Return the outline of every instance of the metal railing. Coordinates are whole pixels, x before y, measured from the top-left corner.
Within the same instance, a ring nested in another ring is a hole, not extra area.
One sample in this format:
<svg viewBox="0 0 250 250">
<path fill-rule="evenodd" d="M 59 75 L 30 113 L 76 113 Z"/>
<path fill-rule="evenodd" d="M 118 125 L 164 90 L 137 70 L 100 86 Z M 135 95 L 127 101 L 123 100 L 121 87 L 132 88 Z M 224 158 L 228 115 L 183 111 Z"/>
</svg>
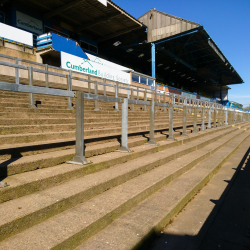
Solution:
<svg viewBox="0 0 250 250">
<path fill-rule="evenodd" d="M 201 131 L 206 132 L 205 121 L 205 115 L 207 112 L 208 118 L 207 127 L 211 130 L 211 117 L 213 112 L 213 127 L 215 128 L 218 120 L 218 127 L 236 124 L 234 123 L 250 120 L 250 113 L 239 112 L 233 109 L 225 107 L 219 104 L 190 98 L 182 96 L 178 96 L 178 104 L 176 104 L 176 95 L 156 92 L 153 90 L 142 90 L 125 87 L 119 87 L 128 91 L 128 98 L 119 98 L 119 88 L 118 83 L 114 85 L 103 82 L 94 81 L 89 79 L 81 78 L 72 76 L 70 71 L 68 75 L 49 71 L 47 67 L 45 70 L 37 69 L 33 67 L 16 64 L 0 61 L 0 65 L 15 68 L 15 83 L 0 82 L 0 89 L 3 90 L 29 93 L 29 106 L 34 108 L 34 94 L 41 94 L 59 96 L 68 98 L 68 108 L 72 110 L 72 98 L 76 98 L 76 155 L 71 163 L 78 164 L 85 164 L 89 162 L 85 159 L 84 146 L 84 99 L 95 100 L 95 110 L 99 109 L 98 101 L 115 102 L 115 109 L 118 110 L 118 104 L 122 103 L 122 126 L 120 152 L 129 152 L 128 141 L 128 105 L 131 104 L 131 111 L 134 111 L 134 105 L 143 105 L 146 112 L 149 105 L 150 109 L 150 123 L 149 140 L 147 144 L 152 145 L 156 145 L 155 138 L 155 119 L 156 107 L 163 107 L 163 113 L 168 107 L 169 119 L 169 133 L 168 140 L 174 140 L 173 116 L 174 112 L 174 108 L 182 109 L 183 113 L 183 131 L 182 136 L 187 136 L 187 111 L 194 112 L 193 127 L 193 133 L 198 133 L 197 128 L 197 124 L 198 110 L 201 110 Z M 95 93 L 91 94 L 89 89 L 89 94 L 82 91 L 72 91 L 72 79 L 76 79 L 82 81 L 95 84 Z M 49 75 L 52 75 L 67 78 L 67 90 L 50 88 L 49 85 Z M 45 87 L 34 86 L 33 81 L 33 72 L 45 73 Z M 102 96 L 98 94 L 98 84 L 105 86 L 115 87 L 115 97 L 107 96 L 105 90 Z M 29 85 L 24 85 L 19 83 L 19 69 L 28 70 Z M 140 100 L 138 93 L 144 91 L 144 100 Z M 137 99 L 134 98 L 134 91 L 137 91 Z M 149 101 L 146 94 L 152 94 Z"/>
</svg>

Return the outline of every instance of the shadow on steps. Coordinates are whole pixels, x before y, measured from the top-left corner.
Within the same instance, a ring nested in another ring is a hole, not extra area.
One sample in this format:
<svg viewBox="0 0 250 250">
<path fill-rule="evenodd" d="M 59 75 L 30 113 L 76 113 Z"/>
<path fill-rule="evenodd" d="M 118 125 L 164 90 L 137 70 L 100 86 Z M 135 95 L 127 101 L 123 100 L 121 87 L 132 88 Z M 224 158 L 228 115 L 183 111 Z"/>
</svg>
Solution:
<svg viewBox="0 0 250 250">
<path fill-rule="evenodd" d="M 187 235 L 169 234 L 162 233 L 161 235 L 154 230 L 151 231 L 149 238 L 135 249 L 158 250 L 211 250 L 215 249 L 238 250 L 246 250 L 250 249 L 250 217 L 248 216 L 250 209 L 250 201 L 249 197 L 250 193 L 250 155 L 250 146 L 238 166 L 234 168 L 235 172 L 233 176 L 230 180 L 223 180 L 228 183 L 228 185 L 218 200 L 209 199 L 215 204 L 215 206 L 199 232 L 196 236 Z M 168 225 L 170 225 L 173 221 L 171 220 Z M 150 243 L 155 239 L 155 240 L 151 245 Z"/>
</svg>

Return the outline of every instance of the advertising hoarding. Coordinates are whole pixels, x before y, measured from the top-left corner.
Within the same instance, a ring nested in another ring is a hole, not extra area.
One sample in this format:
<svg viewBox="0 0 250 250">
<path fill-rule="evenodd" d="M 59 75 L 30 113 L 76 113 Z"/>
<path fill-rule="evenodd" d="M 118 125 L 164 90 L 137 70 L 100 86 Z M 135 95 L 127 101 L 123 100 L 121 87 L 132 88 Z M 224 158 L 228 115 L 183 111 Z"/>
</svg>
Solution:
<svg viewBox="0 0 250 250">
<path fill-rule="evenodd" d="M 101 64 L 90 60 L 79 57 L 63 52 L 61 52 L 61 67 L 64 69 L 70 70 L 87 74 L 111 80 L 121 82 L 126 84 L 130 84 L 130 74 Z"/>
<path fill-rule="evenodd" d="M 33 34 L 22 30 L 5 24 L 4 23 L 0 23 L 0 37 L 2 37 L 8 40 L 13 41 L 18 43 L 27 45 L 33 47 Z"/>
<path fill-rule="evenodd" d="M 16 23 L 17 27 L 30 31 L 33 33 L 38 34 L 42 34 L 43 32 L 43 25 L 42 21 L 25 14 L 18 11 L 16 11 Z"/>
</svg>

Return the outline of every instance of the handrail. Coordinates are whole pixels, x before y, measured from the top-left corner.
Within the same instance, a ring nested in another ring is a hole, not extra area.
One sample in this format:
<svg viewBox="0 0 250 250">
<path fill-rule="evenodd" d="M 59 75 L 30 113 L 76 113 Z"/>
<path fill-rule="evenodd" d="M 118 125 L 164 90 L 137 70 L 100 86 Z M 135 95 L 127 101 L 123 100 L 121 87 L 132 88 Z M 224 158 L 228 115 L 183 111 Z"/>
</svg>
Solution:
<svg viewBox="0 0 250 250">
<path fill-rule="evenodd" d="M 3 57 L 12 59 L 16 61 L 16 64 L 12 63 L 0 61 L 0 65 L 12 67 L 16 68 L 16 83 L 19 84 L 19 74 L 18 69 L 26 70 L 32 67 L 32 72 L 44 73 L 48 79 L 48 75 L 53 75 L 55 76 L 68 78 L 68 90 L 72 89 L 72 79 L 78 80 L 91 83 L 102 85 L 105 87 L 107 86 L 115 88 L 116 92 L 120 89 L 132 90 L 137 92 L 137 100 L 139 92 L 144 93 L 144 95 L 151 94 L 151 95 L 155 93 L 159 98 L 159 104 L 161 101 L 161 97 L 168 98 L 172 97 L 173 103 L 176 108 L 175 101 L 177 97 L 179 105 L 180 101 L 189 100 L 189 105 L 195 106 L 199 107 L 205 105 L 211 106 L 214 110 L 216 106 L 218 107 L 222 107 L 222 105 L 200 99 L 194 99 L 189 97 L 185 97 L 181 95 L 167 92 L 162 93 L 163 91 L 158 90 L 154 91 L 154 90 L 147 89 L 139 90 L 143 87 L 137 87 L 131 84 L 130 87 L 119 86 L 116 81 L 116 85 L 105 83 L 107 82 L 101 82 L 83 78 L 72 76 L 72 71 L 67 70 L 69 73 L 69 75 L 55 72 L 47 70 L 38 69 L 30 66 L 19 65 L 17 61 L 22 61 L 32 63 L 36 65 L 54 68 L 65 71 L 65 70 L 57 67 L 42 64 L 30 61 L 9 56 L 0 54 Z M 88 76 L 88 75 L 80 72 L 76 72 L 83 75 Z M 225 109 L 231 110 L 235 109 L 230 109 L 225 107 Z M 144 99 L 147 98 L 147 96 L 144 96 Z M 69 106 L 73 106 L 70 103 Z M 113 80 L 108 80 L 113 82 Z M 135 87 L 137 88 L 130 88 Z M 98 94 L 98 88 L 97 91 Z M 106 88 L 105 91 L 106 94 Z M 129 98 L 129 93 L 128 96 Z"/>
<path fill-rule="evenodd" d="M 46 64 L 43 64 L 31 61 L 24 59 L 8 56 L 1 54 L 0 53 L 0 57 L 3 57 L 15 60 L 20 61 L 21 61 L 37 65 L 46 67 Z M 71 70 L 63 69 L 59 67 L 48 65 L 48 68 L 51 68 L 63 71 L 70 72 L 68 73 L 72 72 Z M 134 91 L 140 92 L 144 92 L 145 90 L 148 91 L 148 89 L 144 88 L 144 90 L 139 90 L 134 89 Z M 76 73 L 82 75 L 87 76 L 89 75 L 82 72 L 76 72 Z M 132 84 L 130 84 L 130 90 L 132 86 L 136 88 L 139 87 Z M 104 78 L 97 76 L 93 76 L 98 79 L 102 79 Z M 105 80 L 107 80 L 116 83 L 116 81 L 108 79 Z M 160 90 L 156 90 L 157 93 L 160 94 Z M 180 96 L 182 95 L 174 94 L 172 95 Z M 98 84 L 103 84 L 100 82 L 98 82 Z M 165 92 L 167 96 L 168 93 L 169 92 Z M 138 88 L 142 88 L 144 87 L 140 87 Z M 87 80 L 84 81 L 88 82 Z M 120 85 L 119 88 L 121 88 Z M 124 88 L 126 87 L 121 87 Z M 124 84 L 123 82 L 122 84 Z M 172 94 L 171 92 L 170 94 Z"/>
<path fill-rule="evenodd" d="M 150 91 L 152 95 L 151 102 L 147 101 L 147 95 L 148 91 L 145 89 L 144 101 L 139 100 L 138 95 L 136 100 L 128 98 L 119 98 L 118 95 L 119 84 L 112 85 L 115 89 L 115 97 L 111 97 L 98 94 L 98 84 L 103 84 L 105 88 L 107 83 L 100 83 L 94 80 L 95 88 L 95 94 L 88 93 L 84 93 L 81 91 L 72 91 L 72 76 L 70 71 L 68 75 L 52 72 L 47 70 L 43 70 L 11 63 L 0 61 L 0 65 L 12 67 L 16 68 L 15 72 L 16 84 L 12 83 L 0 82 L 0 89 L 10 91 L 29 93 L 30 103 L 30 107 L 35 107 L 33 94 L 42 94 L 68 97 L 68 109 L 72 109 L 72 103 L 71 98 L 76 98 L 76 152 L 72 162 L 69 163 L 80 164 L 85 164 L 89 162 L 85 159 L 84 146 L 84 99 L 95 100 L 95 110 L 99 110 L 98 101 L 102 101 L 115 102 L 116 111 L 118 108 L 118 103 L 122 103 L 122 125 L 121 146 L 119 151 L 124 152 L 129 152 L 128 144 L 127 140 L 128 136 L 128 104 L 137 105 L 145 105 L 144 111 L 146 111 L 146 106 L 150 106 L 150 138 L 148 144 L 151 145 L 156 145 L 154 138 L 154 134 L 155 106 L 164 107 L 164 111 L 166 112 L 166 106 L 169 110 L 169 140 L 174 140 L 173 125 L 173 117 L 174 107 L 183 109 L 183 136 L 187 136 L 186 132 L 187 122 L 186 124 L 187 109 L 194 109 L 194 114 L 193 133 L 197 133 L 197 125 L 198 109 L 202 110 L 202 131 L 205 131 L 205 110 L 208 109 L 208 129 L 211 128 L 211 112 L 213 109 L 214 119 L 214 127 L 216 127 L 217 120 L 216 117 L 218 112 L 218 126 L 227 126 L 229 120 L 231 124 L 243 119 L 243 114 L 246 120 L 250 120 L 250 114 L 236 113 L 238 111 L 234 110 L 228 109 L 219 104 L 197 100 L 193 100 L 193 105 L 187 106 L 188 98 L 182 97 L 178 97 L 178 105 L 174 103 L 175 101 L 175 95 L 168 94 L 169 103 L 166 103 L 166 93 L 162 94 L 154 90 Z M 54 75 L 67 78 L 68 89 L 65 90 L 49 88 L 48 78 L 45 82 L 46 87 L 41 87 L 33 86 L 33 72 L 45 73 L 46 76 L 50 75 Z M 19 84 L 19 74 L 18 69 L 28 70 L 29 86 L 25 85 Z M 164 103 L 161 103 L 161 98 L 159 98 L 159 102 L 155 104 L 155 98 L 157 95 L 164 96 Z M 77 78 L 80 80 L 91 82 L 91 80 Z M 132 88 L 133 91 L 139 92 L 141 90 Z M 120 87 L 124 89 L 130 90 L 130 88 Z M 182 106 L 179 102 L 182 98 Z"/>
</svg>

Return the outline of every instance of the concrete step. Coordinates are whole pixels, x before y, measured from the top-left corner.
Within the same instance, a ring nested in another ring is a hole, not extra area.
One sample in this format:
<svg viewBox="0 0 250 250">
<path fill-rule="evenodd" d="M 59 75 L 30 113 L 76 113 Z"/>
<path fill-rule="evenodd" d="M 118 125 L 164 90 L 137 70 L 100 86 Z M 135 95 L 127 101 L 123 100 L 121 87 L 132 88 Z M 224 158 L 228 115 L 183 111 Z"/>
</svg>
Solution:
<svg viewBox="0 0 250 250">
<path fill-rule="evenodd" d="M 19 107 L 21 108 L 13 107 L 0 107 L 0 112 L 14 112 L 31 113 L 64 113 L 66 114 L 75 113 L 75 110 L 70 110 L 62 109 L 44 108 L 28 108 Z M 96 111 L 99 112 L 101 111 Z M 109 112 L 108 110 L 107 112 Z"/>
<path fill-rule="evenodd" d="M 195 140 L 211 134 L 212 138 L 218 139 L 221 135 L 227 134 L 236 129 L 232 129 L 220 130 L 218 129 L 207 134 L 195 135 L 191 135 L 190 138 L 179 138 L 179 141 L 174 142 L 166 141 L 160 141 L 160 147 L 150 147 L 143 145 L 146 141 L 135 139 L 129 141 L 129 145 L 133 151 L 133 154 L 124 155 L 117 152 L 112 152 L 119 148 L 119 143 L 107 143 L 104 145 L 98 145 L 90 147 L 86 151 L 86 156 L 91 155 L 98 155 L 97 151 L 102 149 L 106 150 L 101 152 L 106 154 L 103 156 L 98 156 L 86 157 L 91 161 L 95 163 L 88 166 L 94 171 L 113 166 L 115 164 L 124 162 L 157 152 L 172 147 L 187 143 L 191 140 Z M 53 172 L 56 168 L 51 167 L 73 158 L 75 152 L 73 148 L 68 150 L 66 150 L 50 153 L 45 153 L 34 157 L 33 155 L 15 159 L 6 162 L 2 162 L 1 167 L 1 176 L 10 176 L 14 174 L 45 168 L 49 170 L 44 170 L 39 172 L 46 172 L 46 171 L 54 176 Z M 23 188 L 15 184 L 7 189 L 2 189 L 0 201 L 2 202 L 33 192 L 34 188 L 41 190 L 37 185 L 45 187 L 45 186 L 52 185 L 52 183 L 44 185 L 33 183 L 24 193 Z M 86 172 L 92 172 L 84 167 L 81 174 L 80 174 L 78 170 L 73 175 L 72 168 L 67 165 L 68 171 L 71 172 L 70 178 L 86 174 Z M 12 184 L 14 179 L 16 182 L 17 175 L 5 178 L 5 180 Z M 59 178 L 56 183 L 65 181 L 64 176 Z M 157 137 L 158 141 L 163 137 Z M 29 180 L 30 178 L 26 177 L 23 179 Z M 219 136 L 215 134 L 219 132 Z M 107 151 L 109 147 L 111 151 Z M 29 175 L 24 173 L 23 175 Z M 21 182 L 23 186 L 22 180 Z"/>
<path fill-rule="evenodd" d="M 40 132 L 43 127 L 45 128 L 46 126 L 34 126 L 30 126 L 31 130 L 35 132 L 30 132 L 26 130 L 26 125 L 22 131 L 19 127 L 20 133 L 15 133 L 17 134 L 12 133 L 8 134 L 0 135 L 0 144 L 4 145 L 16 143 L 25 143 L 50 140 L 55 139 L 60 139 L 64 138 L 66 139 L 75 137 L 75 125 L 71 125 L 70 128 L 72 130 L 60 131 L 56 130 L 56 125 L 49 125 L 47 127 L 50 128 L 54 126 L 55 130 L 49 129 L 48 131 Z M 111 128 L 109 127 L 104 127 L 100 129 L 96 128 L 92 129 L 85 129 L 84 134 L 86 138 L 104 138 L 112 136 L 119 137 L 121 136 L 121 127 L 116 126 Z M 129 134 L 134 133 L 148 133 L 150 129 L 150 124 L 145 124 L 143 125 L 131 126 L 127 129 Z M 157 124 L 156 122 L 155 127 L 155 131 L 168 131 L 168 123 Z M 182 122 L 174 122 L 174 127 L 182 127 Z M 187 121 L 187 126 L 192 126 L 194 123 Z M 66 127 L 67 125 L 62 124 L 61 127 Z M 6 130 L 10 130 L 11 128 L 6 127 Z"/>
<path fill-rule="evenodd" d="M 75 123 L 75 118 L 76 117 L 73 116 L 65 118 L 52 118 L 54 117 L 42 118 L 39 117 L 35 118 L 5 118 L 0 120 L 0 126 L 13 125 L 30 125 L 51 124 L 62 124 Z M 109 123 L 114 122 L 118 123 L 119 121 L 121 124 L 121 117 L 111 117 L 107 118 L 107 117 L 101 119 L 98 117 L 93 118 L 85 116 L 84 120 L 84 124 L 93 123 Z M 144 117 L 128 117 L 128 121 L 131 122 L 138 122 L 136 121 L 145 122 L 149 122 L 149 118 L 148 117 L 142 118 Z M 166 116 L 158 116 L 155 118 L 155 122 L 162 121 L 168 121 L 169 118 Z M 183 120 L 183 118 L 178 116 L 174 116 L 174 120 Z M 193 120 L 193 116 L 188 116 L 187 119 L 189 120 Z"/>
<path fill-rule="evenodd" d="M 14 110 L 10 113 L 5 110 L 0 111 L 0 117 L 12 118 L 33 117 L 38 117 L 38 118 L 46 116 L 62 117 L 63 118 L 71 116 L 75 116 L 75 112 L 71 113 L 69 111 L 65 113 L 65 111 L 61 112 L 60 111 L 62 110 L 57 110 L 57 113 L 53 112 L 49 112 L 52 111 L 48 109 L 46 113 L 44 109 L 43 112 L 39 112 L 39 109 L 28 109 L 27 108 L 28 112 L 22 111 L 24 112 L 18 112 L 18 110 Z M 114 111 L 110 112 L 100 111 L 90 111 L 92 112 L 87 112 L 86 111 L 85 116 L 90 117 L 95 117 L 97 116 L 103 118 L 107 118 L 107 114 L 109 114 L 109 117 L 121 117 L 121 111 Z M 138 117 L 139 114 L 140 116 L 141 117 L 148 117 L 149 119 L 150 115 L 149 112 L 131 112 L 133 111 L 129 112 L 129 117 Z M 156 112 L 154 117 L 158 117 L 167 116 L 168 118 L 168 113 L 162 112 Z M 182 117 L 182 113 L 174 113 L 174 117 Z M 193 115 L 188 113 L 187 117 L 193 117 Z"/>
<path fill-rule="evenodd" d="M 48 113 L 28 112 L 1 112 L 0 110 L 0 115 L 1 119 L 10 118 L 8 119 L 12 118 L 12 119 L 14 118 L 18 120 L 18 119 L 27 118 L 32 118 L 36 119 L 45 118 L 64 118 L 62 119 L 69 118 L 75 118 L 75 112 L 73 113 L 66 113 L 68 114 L 62 113 L 52 113 L 48 112 Z"/>
<path fill-rule="evenodd" d="M 1 126 L 0 129 L 0 135 L 16 134 L 33 133 L 51 132 L 68 131 L 75 130 L 75 121 L 73 121 L 73 122 L 65 124 L 42 124 L 42 123 L 38 125 L 9 125 Z M 85 134 L 88 135 L 88 130 L 104 129 L 112 128 L 121 129 L 121 121 L 117 122 L 95 123 L 84 123 L 84 126 Z M 148 127 L 149 121 L 150 120 L 146 121 L 129 121 L 127 125 L 131 128 L 141 126 L 142 128 L 144 127 Z M 168 127 L 168 120 L 166 117 L 165 122 L 163 119 L 155 121 L 155 129 L 162 128 L 166 126 Z M 175 126 L 181 126 L 183 122 L 179 119 L 174 119 L 174 122 L 173 120 Z M 187 119 L 187 124 L 192 124 L 192 120 L 191 119 Z"/>
<path fill-rule="evenodd" d="M 241 249 L 242 243 L 244 242 L 245 247 L 250 247 L 250 238 L 247 245 L 246 230 L 246 220 L 249 219 L 247 206 L 249 208 L 249 190 L 248 186 L 250 174 L 249 163 L 249 152 L 250 138 L 248 138 L 238 149 L 222 167 L 218 172 L 209 182 L 184 208 L 162 231 L 161 235 L 156 239 L 148 249 L 153 250 L 165 249 L 167 241 L 167 250 L 218 249 L 218 245 L 225 249 Z M 231 247 L 226 247 L 228 243 Z M 233 245 L 231 241 L 233 239 Z"/>
<path fill-rule="evenodd" d="M 66 156 L 69 161 L 73 156 L 70 154 L 66 154 L 66 149 L 75 149 L 75 138 L 72 138 L 72 140 L 68 139 L 69 140 L 53 140 L 51 141 L 39 142 L 21 143 L 13 145 L 4 145 L 0 146 L 0 159 L 4 168 L 13 162 L 16 162 L 20 157 L 45 153 L 63 150 L 61 157 L 62 157 L 57 164 L 63 163 Z M 109 137 L 105 138 L 100 138 L 100 140 L 96 140 L 96 138 L 85 139 L 85 149 L 86 157 L 89 157 L 113 151 L 119 149 L 120 145 L 119 138 L 115 137 Z M 128 139 L 129 147 L 132 147 L 137 145 L 141 145 L 147 142 L 149 137 L 149 133 L 143 133 L 145 134 L 130 135 Z M 168 135 L 165 133 L 159 132 L 155 132 L 155 140 L 157 141 L 166 139 Z M 175 133 L 174 131 L 174 136 L 177 137 L 181 136 L 182 130 L 177 128 Z M 191 127 L 186 130 L 189 135 L 192 131 L 192 127 Z M 51 163 L 49 163 L 46 158 L 42 165 L 46 165 Z M 98 147 L 94 150 L 90 150 L 92 146 Z M 15 171 L 20 168 L 16 167 Z M 37 164 L 33 164 L 33 166 L 37 166 Z M 3 163 L 7 161 L 6 165 Z"/>
<path fill-rule="evenodd" d="M 223 133 L 217 133 L 218 141 L 215 141 L 215 134 L 211 135 L 207 135 L 203 138 L 177 147 L 157 152 L 152 155 L 143 157 L 143 161 L 139 158 L 126 163 L 120 164 L 105 170 L 73 180 L 52 188 L 42 191 L 11 201 L 2 204 L 0 208 L 4 215 L 4 211 L 8 211 L 7 215 L 2 223 L 1 238 L 4 239 L 12 234 L 15 236 L 0 242 L 0 247 L 10 249 L 52 249 L 72 249 L 109 224 L 115 219 L 119 222 L 122 215 L 126 212 L 130 213 L 129 222 L 134 218 L 141 219 L 142 214 L 144 221 L 137 226 L 147 229 L 148 221 L 151 215 L 144 213 L 137 214 L 139 212 L 140 202 L 147 203 L 163 192 L 155 192 L 162 188 L 169 187 L 181 178 L 192 171 L 193 166 L 221 148 L 235 138 L 242 141 L 250 134 L 242 130 L 230 128 L 233 132 L 224 136 Z M 134 235 L 134 230 L 124 232 L 132 235 L 123 244 L 131 243 L 134 238 L 141 239 L 138 235 Z M 168 195 L 176 195 L 180 194 L 173 191 L 164 193 Z M 191 180 L 195 179 L 196 170 L 191 176 Z M 150 207 L 155 210 L 155 203 L 151 203 Z M 168 200 L 158 199 L 158 205 L 160 201 L 164 203 Z M 194 183 L 188 182 L 189 187 Z M 165 211 L 170 207 L 164 206 Z M 24 230 L 26 230 L 16 235 L 14 234 Z M 121 232 L 119 239 L 123 239 Z M 41 224 L 33 226 L 36 222 Z M 132 247 L 126 247 L 125 249 L 132 249 Z M 110 237 L 115 236 L 112 234 L 108 234 Z M 122 249 L 116 246 L 114 249 Z M 164 187 L 167 184 L 172 181 L 168 186 Z M 137 213 L 132 212 L 138 209 Z M 172 203 L 176 201 L 171 199 Z"/>
<path fill-rule="evenodd" d="M 196 166 L 177 178 L 144 201 L 142 202 L 108 226 L 104 228 L 107 224 L 102 224 L 104 229 L 75 249 L 78 250 L 88 250 L 97 249 L 108 250 L 115 249 L 119 250 L 132 249 L 148 249 L 149 243 L 161 232 L 162 228 L 188 203 L 199 190 L 203 188 L 206 184 L 227 160 L 249 136 L 249 132 L 240 135 L 231 142 L 206 159 L 197 164 Z M 93 201 L 93 203 L 89 203 L 89 213 L 91 205 L 94 206 L 91 210 L 95 209 L 97 214 L 101 204 L 97 202 L 102 201 L 100 195 L 98 201 Z M 77 243 L 71 240 L 76 239 L 75 235 L 71 238 L 69 237 L 59 246 L 70 246 L 67 244 L 72 244 L 76 245 Z M 78 242 L 86 240 L 90 235 L 86 232 L 85 234 L 78 234 Z M 112 222 L 116 217 L 114 214 L 109 221 Z M 89 217 L 86 220 L 83 216 L 88 227 Z M 78 209 L 75 214 L 82 211 Z M 78 223 L 75 224 L 79 227 L 82 226 Z M 109 203 L 113 203 L 113 200 L 109 200 Z M 102 205 L 102 210 L 106 210 Z M 72 227 L 72 223 L 67 226 Z M 167 249 L 165 244 L 163 249 Z M 174 170 L 177 167 L 173 166 Z"/>
</svg>

